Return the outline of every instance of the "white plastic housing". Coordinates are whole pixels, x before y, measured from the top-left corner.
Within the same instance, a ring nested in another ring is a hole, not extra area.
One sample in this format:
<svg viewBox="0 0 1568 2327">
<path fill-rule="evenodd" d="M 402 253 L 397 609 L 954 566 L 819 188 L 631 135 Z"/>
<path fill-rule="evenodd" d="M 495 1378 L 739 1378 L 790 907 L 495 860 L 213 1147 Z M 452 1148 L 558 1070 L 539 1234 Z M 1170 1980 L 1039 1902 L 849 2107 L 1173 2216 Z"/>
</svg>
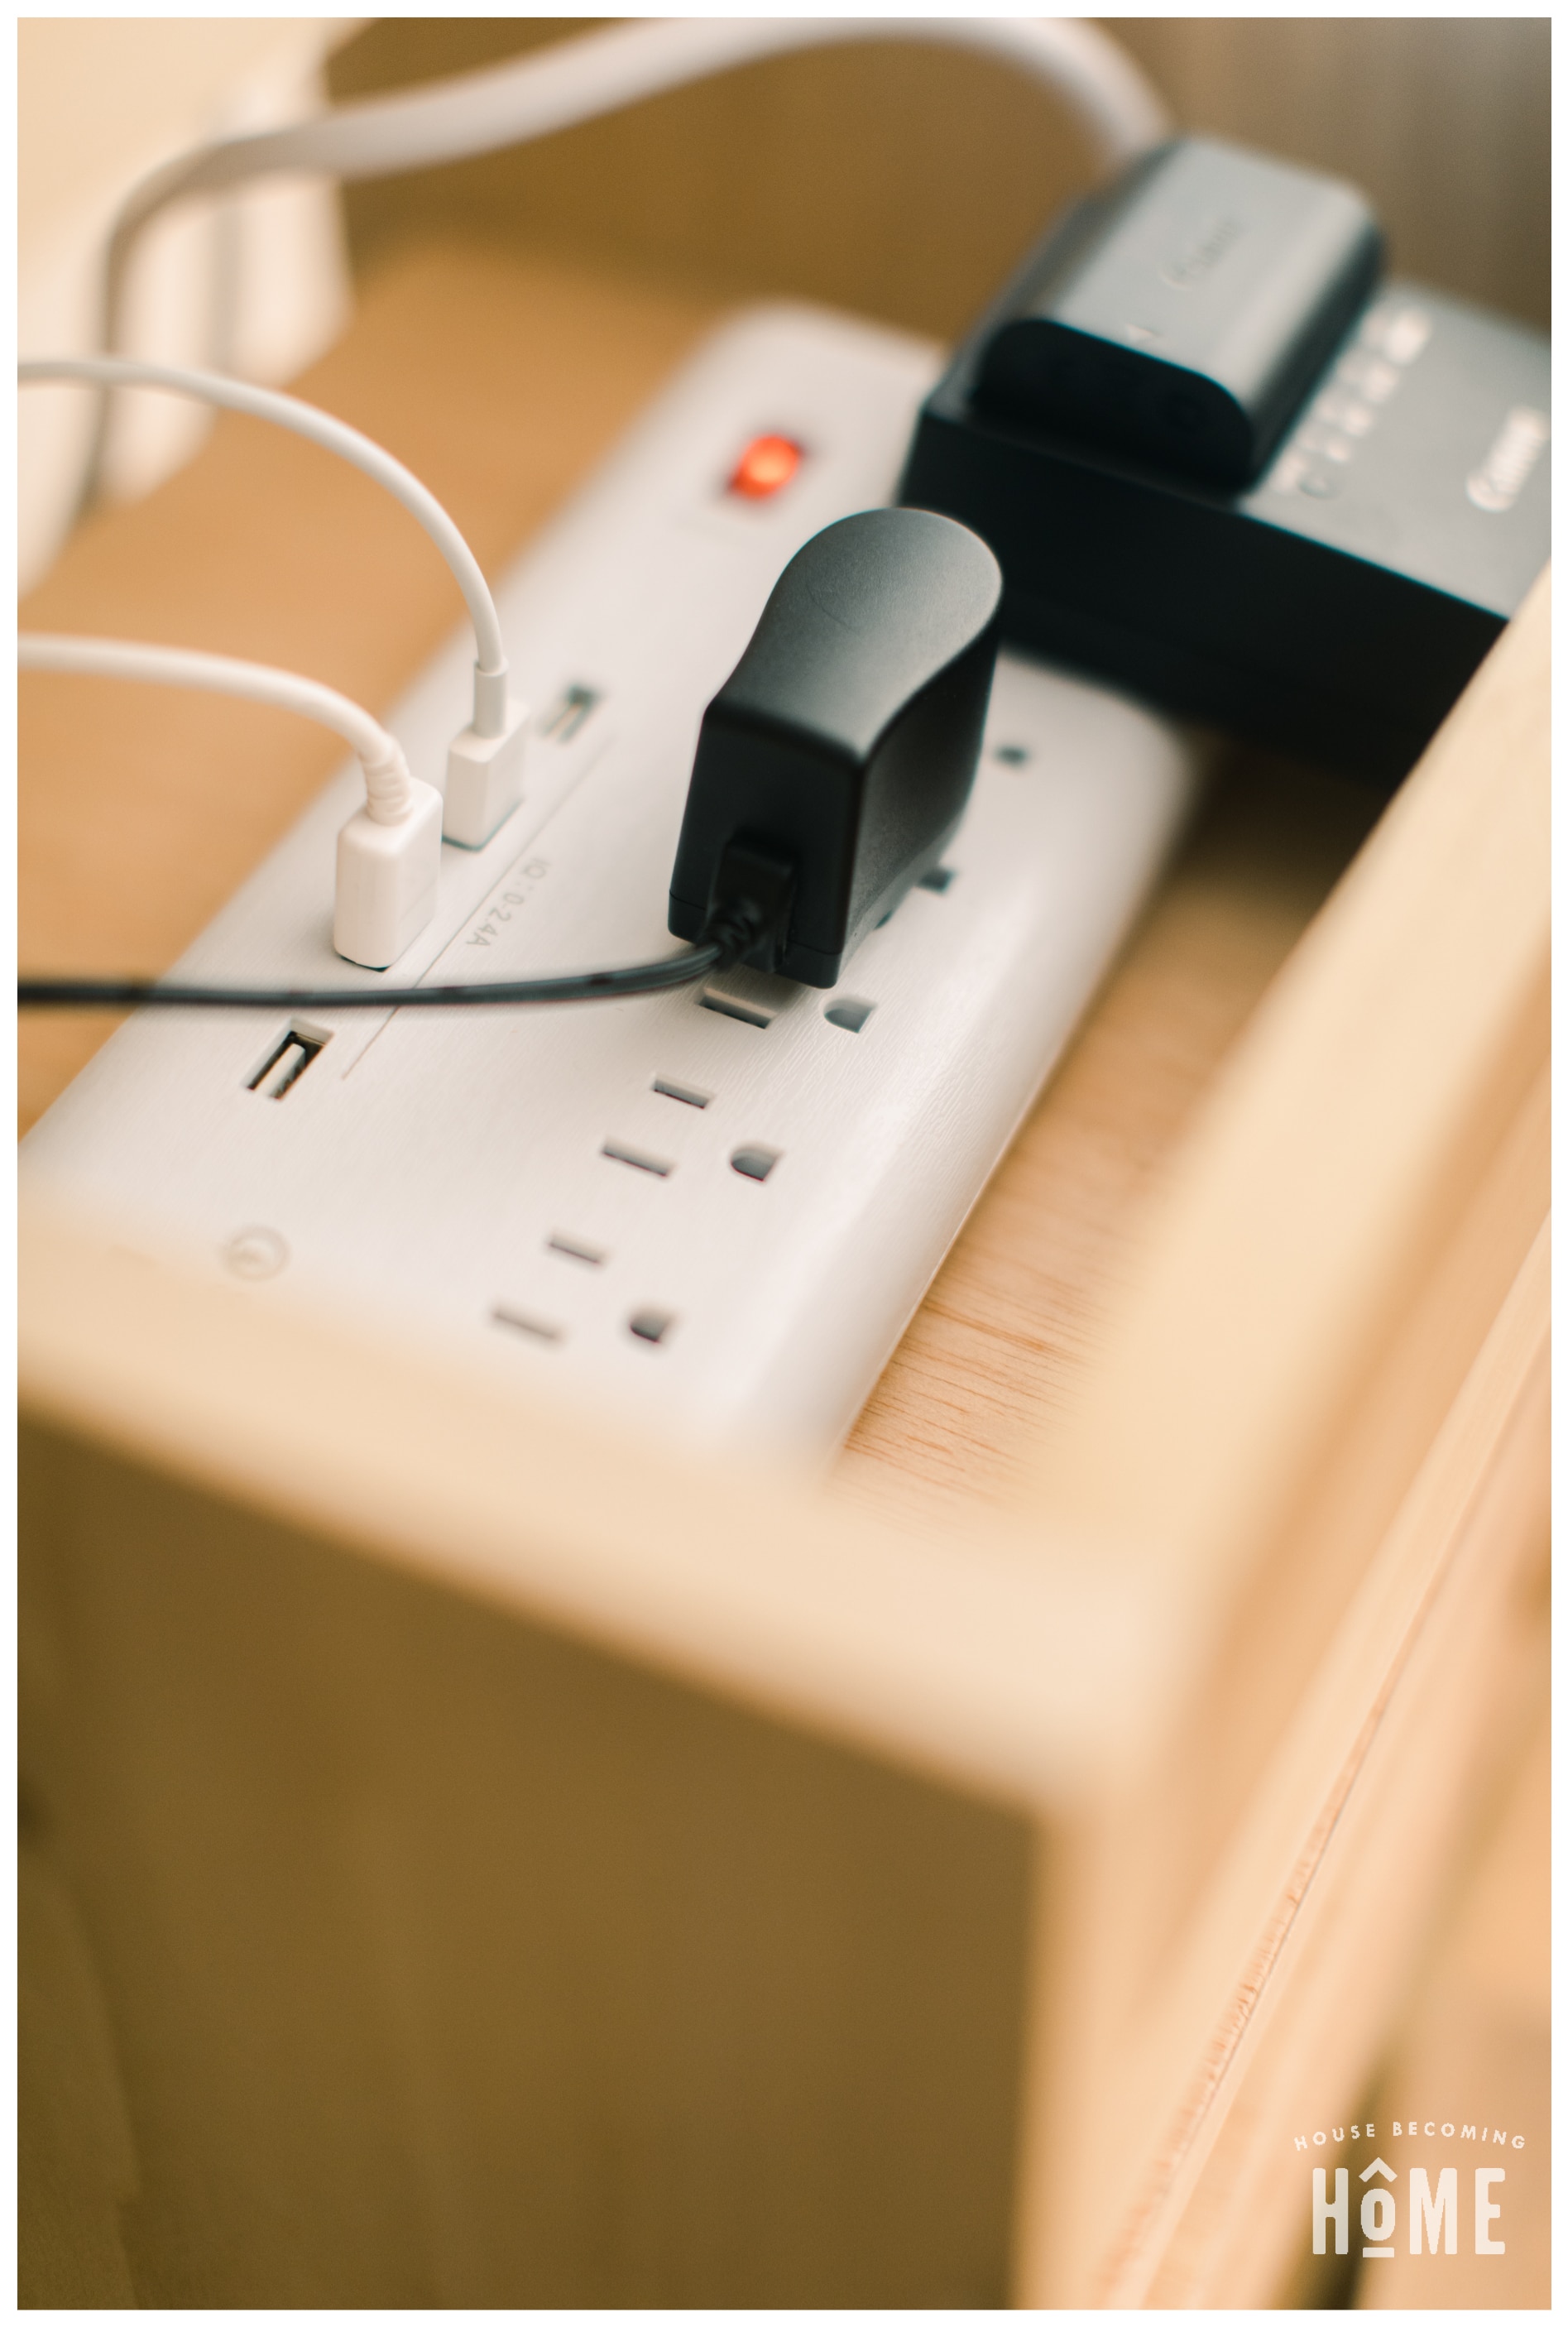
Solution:
<svg viewBox="0 0 1568 2327">
<path fill-rule="evenodd" d="M 414 780 L 409 813 L 397 823 L 375 822 L 362 807 L 338 835 L 332 938 L 336 951 L 347 960 L 371 968 L 386 968 L 406 950 L 431 920 L 435 910 L 441 852 L 443 800 L 434 787 Z"/>
<path fill-rule="evenodd" d="M 739 971 L 697 990 L 565 1007 L 313 1011 L 310 1023 L 249 1014 L 135 1014 L 23 1143 L 24 1166 L 114 1215 L 119 1239 L 145 1251 L 192 1243 L 252 1297 L 332 1301 L 509 1374 L 523 1394 L 556 1388 L 701 1439 L 826 1453 L 847 1427 L 1129 926 L 1190 798 L 1187 749 L 1162 722 L 1109 693 L 1004 653 L 971 804 L 936 875 L 855 949 L 831 993 Z M 483 847 L 441 847 L 436 912 L 397 967 L 399 984 L 536 977 L 672 952 L 667 892 L 703 707 L 735 665 L 783 565 L 824 524 L 890 498 L 938 350 L 879 329 L 792 306 L 741 318 L 705 347 L 497 591 L 521 690 L 537 705 L 525 800 Z M 187 978 L 299 986 L 377 983 L 330 954 L 331 842 L 364 780 L 346 768 L 178 965 Z M 436 765 L 473 698 L 472 638 L 459 633 L 389 720 L 412 764 Z M 759 502 L 725 490 L 742 448 L 760 433 L 787 433 L 807 450 L 792 482 Z"/>
<path fill-rule="evenodd" d="M 527 706 L 512 698 L 503 733 L 497 737 L 481 737 L 470 724 L 454 738 L 448 748 L 443 829 L 445 839 L 469 848 L 482 847 L 521 799 Z"/>
</svg>

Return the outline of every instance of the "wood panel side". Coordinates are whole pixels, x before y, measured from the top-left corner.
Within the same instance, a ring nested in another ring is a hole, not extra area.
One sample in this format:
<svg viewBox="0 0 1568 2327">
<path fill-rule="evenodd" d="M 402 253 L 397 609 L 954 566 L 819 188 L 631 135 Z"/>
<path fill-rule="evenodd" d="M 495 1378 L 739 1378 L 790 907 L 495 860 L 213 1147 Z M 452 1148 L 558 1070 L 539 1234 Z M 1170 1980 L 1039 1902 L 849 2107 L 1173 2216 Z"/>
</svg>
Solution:
<svg viewBox="0 0 1568 2327">
<path fill-rule="evenodd" d="M 1549 599 L 1545 577 L 1479 672 L 1263 1004 L 1186 1146 L 1070 1425 L 1043 1445 L 1026 1493 L 1027 1508 L 1109 1539 L 1139 1546 L 1191 1591 L 1220 1596 L 1280 1538 L 1387 1341 L 1467 1206 L 1546 1056 L 1549 925 Z"/>
<path fill-rule="evenodd" d="M 1217 2135 L 1165 2246 L 1136 2265 L 1149 2307 L 1246 2306 L 1276 2303 L 1310 2235 L 1310 2166 L 1296 2149 L 1297 2137 L 1344 2126 L 1361 2110 L 1380 2058 L 1405 2013 L 1429 1933 L 1490 1808 L 1498 1777 L 1545 1697 L 1550 1669 L 1545 1584 L 1549 1497 L 1549 1391 L 1543 1364 L 1498 1450 L 1451 1577 L 1382 1716 L 1365 1764 L 1274 1976 L 1277 1995 L 1239 2071 Z M 1389 2116 L 1408 2108 L 1407 2086 Z"/>
<path fill-rule="evenodd" d="M 1129 1961 L 1129 1985 L 1150 1984 L 1203 1894 L 1256 1780 L 1302 1704 L 1342 1620 L 1484 1345 L 1548 1213 L 1550 1088 L 1544 1070 L 1500 1143 L 1480 1184 L 1358 1396 L 1349 1424 L 1325 1452 L 1291 1525 L 1250 1572 L 1208 1651 L 1164 1756 L 1162 1786 L 1139 1838 L 1136 1958 Z"/>
<path fill-rule="evenodd" d="M 787 2308 L 994 2305 L 1004 2294 L 1028 1821 L 536 1625 L 521 1612 L 369 1558 L 105 1445 L 31 1423 L 23 1432 L 22 1762 L 47 1913 L 31 1956 L 69 1949 L 28 1997 L 32 2083 L 54 2101 L 29 2161 L 64 2171 L 44 2221 L 80 2255 L 73 2275 L 30 2241 L 28 2295 L 182 2308 Z"/>
<path fill-rule="evenodd" d="M 1313 2076 L 1336 2107 L 1354 2106 L 1461 1832 L 1464 1801 L 1487 1762 L 1485 1725 L 1510 1686 L 1512 1633 L 1535 1625 L 1532 1586 L 1545 1537 L 1549 1263 L 1543 1231 L 1278 1748 L 1262 1770 L 1193 1916 L 1141 1997 L 1128 1984 L 1126 1931 L 1143 1911 L 1143 1853 L 1160 1781 L 1064 1831 L 1055 1906 L 1066 1930 L 1043 1919 L 1020 2216 L 1022 2300 L 1054 2303 L 1158 2304 L 1154 2283 L 1184 2237 L 1192 2276 L 1176 2301 L 1207 2303 L 1250 2235 L 1210 2160 L 1223 2152 L 1235 2176 L 1269 2172 L 1267 2161 L 1225 2138 L 1239 2094 L 1269 2094 L 1293 2118 Z M 1315 2014 L 1316 2037 L 1301 2044 L 1289 2033 Z M 1273 2065 L 1250 2087 L 1255 2062 L 1268 2046 Z M 1367 1986 L 1358 1989 L 1357 1949 L 1365 1953 Z"/>
</svg>

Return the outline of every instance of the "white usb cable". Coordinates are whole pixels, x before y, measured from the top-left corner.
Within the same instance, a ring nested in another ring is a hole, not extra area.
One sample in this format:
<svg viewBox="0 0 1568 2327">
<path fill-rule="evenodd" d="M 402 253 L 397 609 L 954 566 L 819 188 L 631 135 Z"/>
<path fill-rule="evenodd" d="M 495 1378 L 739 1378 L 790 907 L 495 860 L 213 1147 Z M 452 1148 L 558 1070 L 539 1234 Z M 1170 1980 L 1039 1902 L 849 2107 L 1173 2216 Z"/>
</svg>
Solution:
<svg viewBox="0 0 1568 2327">
<path fill-rule="evenodd" d="M 397 958 L 434 914 L 442 834 L 442 799 L 436 789 L 412 777 L 398 742 L 358 704 L 320 682 L 267 666 L 203 652 L 105 639 L 22 632 L 17 640 L 19 669 L 167 685 L 229 696 L 294 712 L 327 726 L 348 743 L 359 760 L 366 783 L 366 803 L 339 832 L 332 943 L 340 955 L 364 967 L 383 969 Z"/>
<path fill-rule="evenodd" d="M 925 42 L 987 54 L 1049 89 L 1073 110 L 1105 170 L 1118 168 L 1171 132 L 1167 110 L 1135 61 L 1112 37 L 1084 19 L 926 17 L 649 20 L 613 25 L 499 66 L 453 77 L 411 93 L 357 101 L 282 128 L 216 141 L 174 157 L 135 186 L 119 212 L 106 254 L 99 345 L 112 351 L 121 340 L 125 281 L 131 253 L 145 227 L 172 201 L 282 173 L 327 175 L 347 182 L 462 159 L 532 141 L 732 68 L 793 51 L 854 42 Z M 82 505 L 97 497 L 107 435 L 106 396 L 88 463 Z"/>
<path fill-rule="evenodd" d="M 524 143 L 741 64 L 799 49 L 850 41 L 922 40 L 989 53 L 1043 83 L 1073 107 L 1106 167 L 1124 163 L 1167 131 L 1165 111 L 1141 71 L 1119 44 L 1082 19 L 883 18 L 656 20 L 613 26 L 503 66 L 452 79 L 415 93 L 357 103 L 279 130 L 219 141 L 175 158 L 132 190 L 108 243 L 104 288 L 103 345 L 112 350 L 118 335 L 126 267 L 138 234 L 170 202 L 268 174 L 314 172 L 349 181 L 437 164 Z M 315 682 L 257 665 L 182 650 L 34 635 L 19 640 L 20 667 L 203 687 L 285 706 L 322 720 L 353 744 L 366 773 L 367 805 L 340 834 L 334 944 L 347 958 L 378 968 L 393 961 L 433 913 L 444 804 L 434 788 L 413 780 L 393 739 L 354 704 Z M 103 388 L 85 496 L 93 498 L 101 464 L 109 388 L 126 386 L 163 388 L 276 422 L 347 459 L 389 489 L 436 541 L 463 591 L 476 633 L 473 718 L 448 751 L 445 836 L 472 847 L 486 841 L 518 798 L 525 708 L 509 700 L 506 659 L 492 596 L 459 530 L 425 486 L 368 437 L 294 398 L 219 376 L 106 356 L 35 360 L 18 367 L 22 382 L 74 379 Z"/>
<path fill-rule="evenodd" d="M 353 102 L 295 125 L 214 142 L 173 158 L 135 188 L 121 210 L 114 238 L 122 253 L 140 226 L 174 198 L 281 172 L 324 173 L 347 181 L 441 164 L 530 141 L 734 67 L 791 51 L 853 42 L 922 41 L 989 54 L 1048 87 L 1073 108 L 1106 168 L 1117 168 L 1169 132 L 1168 116 L 1155 91 L 1125 48 L 1084 19 L 889 17 L 653 20 L 612 26 L 497 67 L 453 77 L 413 92 Z"/>
<path fill-rule="evenodd" d="M 483 573 L 456 523 L 427 488 L 390 453 L 355 428 L 297 397 L 212 373 L 114 357 L 25 359 L 17 364 L 20 386 L 61 381 L 160 389 L 240 412 L 283 426 L 351 463 L 390 492 L 424 528 L 445 560 L 462 592 L 473 626 L 476 644 L 471 723 L 454 738 L 448 752 L 443 829 L 446 838 L 474 848 L 488 840 L 520 797 L 527 706 L 509 695 L 509 668 L 499 614 Z"/>
</svg>

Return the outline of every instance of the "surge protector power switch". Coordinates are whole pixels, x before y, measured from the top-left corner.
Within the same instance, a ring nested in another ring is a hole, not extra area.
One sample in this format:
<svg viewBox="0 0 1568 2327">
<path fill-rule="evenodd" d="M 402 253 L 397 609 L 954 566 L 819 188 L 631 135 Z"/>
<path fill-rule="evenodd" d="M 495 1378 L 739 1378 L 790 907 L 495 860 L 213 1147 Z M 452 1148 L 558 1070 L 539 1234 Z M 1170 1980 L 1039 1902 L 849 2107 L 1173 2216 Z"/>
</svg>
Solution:
<svg viewBox="0 0 1568 2327">
<path fill-rule="evenodd" d="M 826 987 L 739 967 L 696 990 L 555 1008 L 323 1012 L 308 1022 L 251 1013 L 133 1015 L 28 1136 L 22 1169 L 96 1210 L 135 1249 L 184 1252 L 262 1303 L 301 1294 L 482 1361 L 528 1397 L 549 1387 L 701 1441 L 826 1454 L 845 1433 L 1137 913 L 1192 796 L 1190 751 L 1166 724 L 1114 694 L 1011 652 L 999 659 L 968 807 L 891 916 L 852 945 Z M 835 519 L 889 504 L 937 351 L 905 337 L 801 307 L 753 311 L 711 340 L 497 591 L 520 688 L 536 706 L 518 805 L 481 848 L 443 846 L 435 917 L 396 967 L 399 984 L 531 977 L 652 957 L 667 947 L 667 896 L 704 714 L 731 677 L 789 560 Z M 177 976 L 210 984 L 377 985 L 331 952 L 332 846 L 359 780 L 344 770 L 178 964 Z M 457 635 L 389 718 L 415 773 L 438 784 L 469 687 L 470 641 Z"/>
</svg>

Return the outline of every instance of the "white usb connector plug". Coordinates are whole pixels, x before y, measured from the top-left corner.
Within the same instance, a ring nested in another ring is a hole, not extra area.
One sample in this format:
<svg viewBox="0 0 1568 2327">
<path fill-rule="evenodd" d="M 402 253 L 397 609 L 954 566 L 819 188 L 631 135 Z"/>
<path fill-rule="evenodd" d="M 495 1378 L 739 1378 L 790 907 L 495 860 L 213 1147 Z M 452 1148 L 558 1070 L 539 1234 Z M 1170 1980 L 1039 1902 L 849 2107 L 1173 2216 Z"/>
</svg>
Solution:
<svg viewBox="0 0 1568 2327">
<path fill-rule="evenodd" d="M 483 846 L 520 800 L 527 708 L 508 696 L 508 664 L 499 615 L 485 576 L 458 526 L 429 490 L 386 449 L 334 416 L 282 392 L 208 372 L 117 357 L 32 357 L 18 363 L 19 385 L 66 382 L 116 388 L 156 388 L 271 422 L 342 458 L 386 488 L 417 521 L 438 547 L 462 592 L 475 630 L 472 720 L 452 741 L 447 758 L 444 837 L 471 849 Z M 378 841 L 368 861 L 384 862 L 385 843 Z"/>
<path fill-rule="evenodd" d="M 474 714 L 472 721 L 452 740 L 447 754 L 443 829 L 446 839 L 474 849 L 486 843 L 520 799 L 528 706 L 509 696 L 506 668 L 489 672 L 476 663 L 474 673 Z"/>
<path fill-rule="evenodd" d="M 332 940 L 338 953 L 359 966 L 380 969 L 391 965 L 431 919 L 434 911 L 442 839 L 443 799 L 435 787 L 412 779 L 400 744 L 368 712 L 331 687 L 297 674 L 209 653 L 112 640 L 25 633 L 18 637 L 18 668 L 178 687 L 283 707 L 322 724 L 350 744 L 362 766 L 367 801 L 339 834 Z"/>
<path fill-rule="evenodd" d="M 443 799 L 436 789 L 409 777 L 404 766 L 400 808 L 378 808 L 375 792 L 341 830 L 337 841 L 333 945 L 344 958 L 368 967 L 387 968 L 405 951 L 434 913 L 442 836 Z"/>
</svg>

